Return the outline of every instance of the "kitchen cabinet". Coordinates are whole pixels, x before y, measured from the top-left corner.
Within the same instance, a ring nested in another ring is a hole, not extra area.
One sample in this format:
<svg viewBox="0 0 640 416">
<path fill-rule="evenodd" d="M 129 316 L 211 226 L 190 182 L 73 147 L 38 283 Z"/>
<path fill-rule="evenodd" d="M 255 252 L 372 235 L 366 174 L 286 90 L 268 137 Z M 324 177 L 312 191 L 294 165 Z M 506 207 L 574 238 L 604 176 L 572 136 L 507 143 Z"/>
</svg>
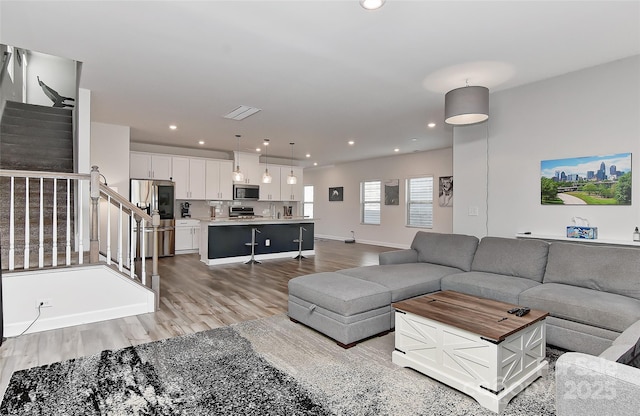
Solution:
<svg viewBox="0 0 640 416">
<path fill-rule="evenodd" d="M 248 184 L 261 185 L 262 172 L 259 165 L 259 155 L 255 154 L 240 152 L 234 152 L 235 162 L 233 169 L 238 165 L 240 166 L 240 170 L 244 175 L 244 180 L 242 183 Z"/>
<path fill-rule="evenodd" d="M 260 192 L 259 200 L 264 201 L 281 201 L 281 167 L 277 165 L 268 165 L 269 172 L 272 177 L 272 182 L 267 184 L 268 183 L 260 183 Z M 260 164 L 261 180 L 267 166 L 266 164 Z"/>
<path fill-rule="evenodd" d="M 175 253 L 178 254 L 194 253 L 198 252 L 200 241 L 200 224 L 199 220 L 186 219 L 188 220 L 175 220 Z"/>
<path fill-rule="evenodd" d="M 224 160 L 207 160 L 205 169 L 206 171 L 206 177 L 205 182 L 206 186 L 205 197 L 208 200 L 232 200 L 233 198 L 232 192 L 233 184 L 232 178 L 233 162 Z"/>
<path fill-rule="evenodd" d="M 302 201 L 304 194 L 303 169 L 299 167 L 286 167 L 282 166 L 281 169 L 281 201 Z M 287 178 L 292 170 L 297 179 L 297 183 L 293 185 L 287 184 Z"/>
<path fill-rule="evenodd" d="M 175 191 L 176 199 L 206 199 L 206 186 L 205 182 L 206 176 L 206 160 L 197 158 L 179 157 L 172 157 L 172 174 L 175 184 Z"/>
<path fill-rule="evenodd" d="M 139 152 L 130 152 L 130 177 L 138 179 L 155 179 L 170 180 L 172 175 L 172 156 Z"/>
</svg>

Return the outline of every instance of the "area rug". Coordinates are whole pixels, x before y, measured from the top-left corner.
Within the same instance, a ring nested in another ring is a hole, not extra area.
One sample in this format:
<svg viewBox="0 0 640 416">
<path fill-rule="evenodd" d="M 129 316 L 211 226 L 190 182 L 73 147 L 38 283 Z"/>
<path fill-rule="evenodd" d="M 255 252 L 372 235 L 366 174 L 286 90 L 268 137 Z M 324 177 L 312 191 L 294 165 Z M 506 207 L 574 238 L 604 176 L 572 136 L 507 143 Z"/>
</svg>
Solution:
<svg viewBox="0 0 640 416">
<path fill-rule="evenodd" d="M 15 372 L 0 406 L 0 415 L 449 415 L 495 415 L 480 406 L 471 398 L 412 370 L 391 364 L 394 333 L 366 341 L 348 350 L 342 349 L 329 339 L 301 325 L 290 322 L 283 314 L 268 318 L 236 324 L 231 326 L 113 351 L 108 350 L 96 355 Z M 510 402 L 502 415 L 555 415 L 554 363 L 562 352 L 548 347 L 549 374 L 535 382 Z"/>
</svg>

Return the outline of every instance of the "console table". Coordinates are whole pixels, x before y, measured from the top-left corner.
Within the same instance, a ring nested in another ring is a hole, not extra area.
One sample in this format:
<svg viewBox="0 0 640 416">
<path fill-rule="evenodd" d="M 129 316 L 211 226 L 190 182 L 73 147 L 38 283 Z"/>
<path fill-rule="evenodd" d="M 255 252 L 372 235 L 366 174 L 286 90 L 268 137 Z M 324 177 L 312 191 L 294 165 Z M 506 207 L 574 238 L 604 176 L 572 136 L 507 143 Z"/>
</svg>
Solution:
<svg viewBox="0 0 640 416">
<path fill-rule="evenodd" d="M 577 243 L 594 244 L 598 244 L 622 246 L 640 247 L 640 242 L 637 242 L 630 240 L 602 239 L 601 238 L 595 239 L 591 239 L 569 238 L 565 236 L 557 235 L 548 235 L 532 233 L 516 233 L 515 238 L 521 238 L 536 239 L 556 241 L 563 241 Z"/>
</svg>

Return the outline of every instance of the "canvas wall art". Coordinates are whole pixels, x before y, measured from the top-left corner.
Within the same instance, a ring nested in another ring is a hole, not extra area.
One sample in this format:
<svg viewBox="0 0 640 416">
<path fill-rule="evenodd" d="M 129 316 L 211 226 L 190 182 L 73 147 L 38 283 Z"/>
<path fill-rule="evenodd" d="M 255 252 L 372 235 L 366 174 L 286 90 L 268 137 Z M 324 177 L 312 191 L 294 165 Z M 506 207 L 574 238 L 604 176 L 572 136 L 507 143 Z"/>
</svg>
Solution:
<svg viewBox="0 0 640 416">
<path fill-rule="evenodd" d="M 329 201 L 343 201 L 343 187 L 330 187 L 329 190 Z"/>
<path fill-rule="evenodd" d="M 399 205 L 399 179 L 393 179 L 391 180 L 386 180 L 384 183 L 384 192 L 385 190 L 384 203 L 386 205 Z"/>
<path fill-rule="evenodd" d="M 439 206 L 444 207 L 451 207 L 453 204 L 453 176 L 448 176 L 446 177 L 439 177 Z"/>
<path fill-rule="evenodd" d="M 541 204 L 546 205 L 631 205 L 632 180 L 631 182 L 632 171 L 631 167 L 632 153 L 620 153 L 612 155 L 580 157 L 541 161 Z"/>
</svg>

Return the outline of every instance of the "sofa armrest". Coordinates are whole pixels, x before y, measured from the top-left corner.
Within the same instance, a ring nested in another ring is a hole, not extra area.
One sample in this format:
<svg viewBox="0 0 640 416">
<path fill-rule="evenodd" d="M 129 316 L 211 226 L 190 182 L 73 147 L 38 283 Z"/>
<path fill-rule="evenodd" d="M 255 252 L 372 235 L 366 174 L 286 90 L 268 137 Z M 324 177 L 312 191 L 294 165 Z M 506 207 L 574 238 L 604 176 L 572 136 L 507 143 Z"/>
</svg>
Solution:
<svg viewBox="0 0 640 416">
<path fill-rule="evenodd" d="M 380 253 L 379 256 L 379 265 L 391 264 L 414 263 L 418 262 L 418 251 L 411 249 L 405 249 L 403 250 L 398 250 Z"/>
<path fill-rule="evenodd" d="M 583 416 L 592 415 L 625 415 L 636 414 L 640 406 L 640 369 L 622 364 L 603 358 L 581 353 L 568 352 L 562 355 L 556 362 L 556 411 L 558 416 L 577 415 Z"/>
</svg>

